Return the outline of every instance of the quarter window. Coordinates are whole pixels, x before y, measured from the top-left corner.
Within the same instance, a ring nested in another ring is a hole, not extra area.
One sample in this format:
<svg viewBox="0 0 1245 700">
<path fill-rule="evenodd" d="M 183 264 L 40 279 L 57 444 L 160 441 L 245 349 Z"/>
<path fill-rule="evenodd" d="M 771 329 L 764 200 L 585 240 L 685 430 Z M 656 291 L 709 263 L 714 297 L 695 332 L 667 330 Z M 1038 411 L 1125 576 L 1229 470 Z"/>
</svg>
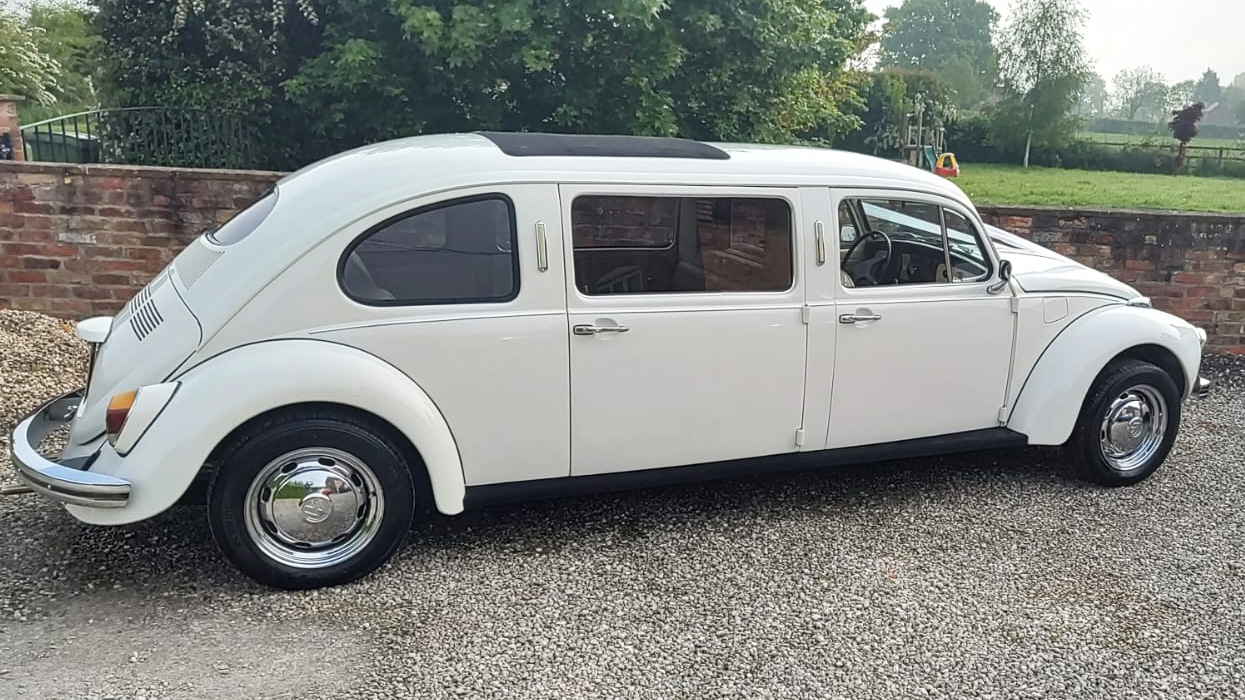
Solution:
<svg viewBox="0 0 1245 700">
<path fill-rule="evenodd" d="M 375 228 L 356 241 L 342 260 L 339 274 L 343 290 L 359 302 L 382 305 L 408 305 L 508 301 L 518 293 L 518 262 L 514 246 L 516 234 L 512 204 L 500 194 L 445 203 L 403 214 Z"/>
<path fill-rule="evenodd" d="M 780 291 L 790 289 L 793 280 L 791 207 L 785 200 L 773 198 L 705 197 L 580 196 L 572 203 L 572 234 L 576 287 L 586 295 L 671 293 Z"/>
</svg>

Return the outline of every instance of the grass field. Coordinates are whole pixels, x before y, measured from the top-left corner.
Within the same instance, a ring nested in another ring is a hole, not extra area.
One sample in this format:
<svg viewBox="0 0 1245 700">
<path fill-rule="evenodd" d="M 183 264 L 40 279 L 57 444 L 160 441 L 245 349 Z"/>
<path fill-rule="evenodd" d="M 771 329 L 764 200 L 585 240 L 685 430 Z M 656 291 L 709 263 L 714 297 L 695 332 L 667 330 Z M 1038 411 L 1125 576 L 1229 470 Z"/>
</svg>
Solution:
<svg viewBox="0 0 1245 700">
<path fill-rule="evenodd" d="M 1027 170 L 1015 165 L 961 163 L 962 174 L 955 181 L 978 204 L 995 204 L 1077 206 L 1245 213 L 1245 180 L 1240 179 L 1072 170 L 1032 167 Z"/>
<path fill-rule="evenodd" d="M 1088 140 L 1103 143 L 1152 144 L 1154 145 L 1175 148 L 1176 141 L 1167 134 L 1144 135 L 1091 132 L 1081 132 L 1078 137 Z M 1237 140 L 1222 138 L 1199 137 L 1193 139 L 1190 143 L 1190 147 L 1205 148 L 1225 148 L 1237 150 L 1245 150 L 1245 140 Z"/>
</svg>

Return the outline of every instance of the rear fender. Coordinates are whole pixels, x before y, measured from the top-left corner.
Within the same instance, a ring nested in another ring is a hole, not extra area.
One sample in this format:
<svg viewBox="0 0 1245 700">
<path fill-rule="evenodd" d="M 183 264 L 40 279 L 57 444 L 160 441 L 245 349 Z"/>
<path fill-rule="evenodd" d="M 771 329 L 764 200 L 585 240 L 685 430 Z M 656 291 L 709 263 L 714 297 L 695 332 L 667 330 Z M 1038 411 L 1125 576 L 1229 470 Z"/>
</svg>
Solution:
<svg viewBox="0 0 1245 700">
<path fill-rule="evenodd" d="M 1157 346 L 1170 352 L 1180 362 L 1185 390 L 1194 385 L 1201 358 L 1201 344 L 1194 327 L 1182 319 L 1157 310 L 1120 304 L 1102 308 L 1081 316 L 1051 342 L 1029 374 L 1015 401 L 1007 422 L 1008 427 L 1027 436 L 1031 445 L 1056 445 L 1064 443 L 1071 434 L 1085 398 L 1098 374 L 1115 358 L 1138 346 Z"/>
<path fill-rule="evenodd" d="M 354 407 L 380 417 L 402 433 L 417 449 L 426 467 L 437 510 L 448 515 L 462 512 L 465 489 L 461 460 L 450 428 L 432 400 L 409 377 L 377 357 L 348 346 L 319 340 L 287 339 L 245 345 L 206 360 L 175 379 L 181 383 L 172 400 L 130 452 L 122 458 L 105 443 L 92 471 L 118 476 L 132 483 L 130 502 L 122 509 L 68 508 L 75 517 L 93 524 L 122 524 L 146 519 L 170 507 L 182 496 L 212 452 L 234 429 L 256 416 L 284 406 L 306 403 L 334 403 Z"/>
</svg>

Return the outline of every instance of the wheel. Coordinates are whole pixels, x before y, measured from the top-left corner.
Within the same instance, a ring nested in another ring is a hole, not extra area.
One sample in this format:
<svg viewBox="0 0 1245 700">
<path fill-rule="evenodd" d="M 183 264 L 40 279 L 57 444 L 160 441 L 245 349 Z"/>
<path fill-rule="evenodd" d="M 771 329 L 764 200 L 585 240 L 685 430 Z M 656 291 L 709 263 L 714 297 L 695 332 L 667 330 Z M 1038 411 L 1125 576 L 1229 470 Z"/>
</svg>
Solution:
<svg viewBox="0 0 1245 700">
<path fill-rule="evenodd" d="M 286 589 L 307 589 L 343 584 L 371 573 L 391 557 L 410 530 L 416 502 L 413 476 L 401 450 L 385 432 L 354 413 L 325 409 L 308 409 L 279 413 L 245 429 L 225 447 L 208 491 L 208 518 L 213 537 L 226 557 L 244 573 L 263 584 Z"/>
<path fill-rule="evenodd" d="M 1156 470 L 1166 457 L 1177 436 L 1181 411 L 1180 394 L 1172 377 L 1157 366 L 1140 360 L 1127 359 L 1111 363 L 1101 374 L 1089 392 L 1067 447 L 1080 475 L 1087 480 L 1106 486 L 1130 485 L 1145 479 Z"/>
</svg>

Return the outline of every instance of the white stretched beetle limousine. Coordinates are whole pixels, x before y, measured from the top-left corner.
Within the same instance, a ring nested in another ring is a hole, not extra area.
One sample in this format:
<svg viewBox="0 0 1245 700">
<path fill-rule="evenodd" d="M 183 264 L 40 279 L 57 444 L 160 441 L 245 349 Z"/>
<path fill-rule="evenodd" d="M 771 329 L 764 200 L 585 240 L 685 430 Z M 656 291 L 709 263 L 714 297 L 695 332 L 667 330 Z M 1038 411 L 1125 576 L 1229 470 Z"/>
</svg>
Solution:
<svg viewBox="0 0 1245 700">
<path fill-rule="evenodd" d="M 1132 485 L 1157 469 L 1176 439 L 1182 400 L 1209 387 L 1198 374 L 1205 332 L 1154 308 L 1130 286 L 982 222 L 970 201 L 952 183 L 905 165 L 823 149 L 704 143 L 666 138 L 480 133 L 409 138 L 353 150 L 288 175 L 254 205 L 195 241 L 114 317 L 83 320 L 76 332 L 93 350 L 85 389 L 50 401 L 17 425 L 11 447 L 19 478 L 87 524 L 116 525 L 151 518 L 202 487 L 212 532 L 227 557 L 245 573 L 273 587 L 306 588 L 343 583 L 372 572 L 393 554 L 424 504 L 448 516 L 483 503 L 703 479 L 733 474 L 1022 445 L 1062 445 L 1085 478 L 1103 485 Z M 46 435 L 68 423 L 70 443 L 55 462 L 37 450 Z"/>
</svg>

